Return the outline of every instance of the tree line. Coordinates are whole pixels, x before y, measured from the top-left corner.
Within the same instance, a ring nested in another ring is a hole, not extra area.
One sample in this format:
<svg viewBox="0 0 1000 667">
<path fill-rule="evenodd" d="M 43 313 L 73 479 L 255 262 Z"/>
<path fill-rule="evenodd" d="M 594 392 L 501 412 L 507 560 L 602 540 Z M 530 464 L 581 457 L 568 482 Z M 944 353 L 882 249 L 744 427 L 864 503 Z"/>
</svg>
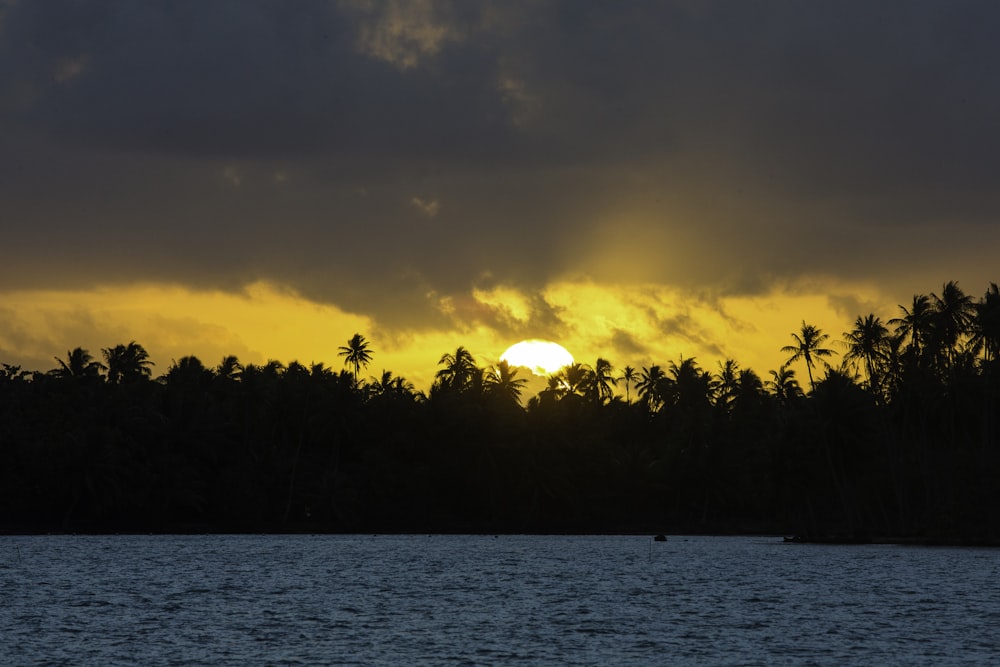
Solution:
<svg viewBox="0 0 1000 667">
<path fill-rule="evenodd" d="M 148 352 L 135 341 L 101 350 L 100 360 L 81 347 L 70 350 L 47 372 L 0 365 L 0 528 L 7 531 L 156 531 L 769 532 L 816 540 L 896 539 L 986 543 L 1000 542 L 1000 450 L 997 436 L 1000 294 L 995 283 L 977 300 L 949 281 L 938 294 L 918 295 L 892 319 L 860 315 L 839 341 L 804 320 L 783 348 L 787 363 L 763 376 L 731 359 L 705 370 L 693 357 L 646 367 L 616 369 L 607 358 L 563 367 L 536 396 L 523 396 L 527 380 L 505 361 L 482 367 L 465 347 L 441 355 L 433 384 L 426 394 L 390 371 L 367 375 L 377 351 L 358 333 L 337 350 L 344 368 L 288 363 L 242 364 L 232 355 L 209 368 L 193 355 L 179 359 L 156 378 Z M 807 385 L 803 387 L 790 365 L 804 363 Z"/>
</svg>

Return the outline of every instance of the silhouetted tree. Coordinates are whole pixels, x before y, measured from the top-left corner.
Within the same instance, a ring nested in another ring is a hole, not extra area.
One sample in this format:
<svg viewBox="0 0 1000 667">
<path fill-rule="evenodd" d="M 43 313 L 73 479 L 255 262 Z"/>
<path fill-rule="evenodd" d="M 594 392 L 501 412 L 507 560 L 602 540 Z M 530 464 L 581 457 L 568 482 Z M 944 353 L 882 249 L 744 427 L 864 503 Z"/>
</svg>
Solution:
<svg viewBox="0 0 1000 667">
<path fill-rule="evenodd" d="M 384 370 L 378 378 L 372 377 L 368 386 L 369 396 L 380 397 L 390 397 L 400 399 L 415 400 L 418 396 L 414 385 L 405 378 L 401 376 L 394 376 L 391 371 Z"/>
<path fill-rule="evenodd" d="M 593 381 L 597 402 L 603 402 L 610 401 L 614 394 L 613 388 L 617 383 L 617 379 L 613 377 L 613 369 L 609 361 L 603 358 L 598 358 L 593 369 Z"/>
<path fill-rule="evenodd" d="M 518 371 L 505 360 L 501 360 L 486 373 L 484 377 L 485 390 L 488 395 L 498 397 L 513 404 L 519 404 L 520 397 L 527 380 L 516 377 Z"/>
<path fill-rule="evenodd" d="M 975 308 L 971 296 L 965 294 L 954 281 L 950 281 L 943 286 L 941 296 L 931 293 L 932 305 L 931 328 L 934 353 L 939 361 L 939 365 L 950 367 L 954 366 L 957 356 L 961 351 L 959 346 L 964 336 L 968 333 L 975 314 Z"/>
<path fill-rule="evenodd" d="M 626 403 L 631 403 L 630 398 L 630 386 L 634 385 L 639 380 L 640 376 L 636 369 L 630 366 L 625 366 L 621 374 L 618 379 L 625 383 L 626 393 Z"/>
<path fill-rule="evenodd" d="M 149 360 L 139 345 L 108 348 L 109 380 L 103 383 L 84 350 L 70 352 L 57 369 L 42 374 L 0 364 L 0 531 L 377 530 L 655 530 L 794 531 L 820 540 L 895 535 L 912 538 L 1000 543 L 997 439 L 998 289 L 994 283 L 973 307 L 953 282 L 936 297 L 913 297 L 917 306 L 890 323 L 894 335 L 873 315 L 859 317 L 845 336 L 845 358 L 804 396 L 788 364 L 770 373 L 768 383 L 730 358 L 711 374 L 690 358 L 636 372 L 626 366 L 626 402 L 607 399 L 614 383 L 608 362 L 565 368 L 523 409 L 518 401 L 523 381 L 504 363 L 482 372 L 464 346 L 442 357 L 430 400 L 388 369 L 366 382 L 359 380 L 360 363 L 335 372 L 321 363 L 245 365 L 228 356 L 213 372 L 192 355 L 173 362 L 159 381 L 118 385 L 151 376 Z M 807 329 L 791 352 L 811 351 L 813 365 L 822 362 L 823 332 Z M 629 405 L 633 381 L 639 405 Z"/>
<path fill-rule="evenodd" d="M 31 371 L 23 370 L 21 366 L 4 363 L 0 365 L 0 381 L 12 382 L 25 380 L 27 377 L 31 376 Z"/>
<path fill-rule="evenodd" d="M 804 395 L 798 382 L 795 378 L 795 371 L 786 365 L 782 365 L 778 370 L 769 370 L 772 379 L 765 382 L 764 386 L 777 398 L 780 403 L 784 404 L 791 400 L 796 399 Z"/>
<path fill-rule="evenodd" d="M 785 363 L 793 363 L 801 359 L 805 362 L 812 390 L 815 386 L 812 370 L 817 361 L 833 355 L 835 351 L 821 346 L 829 339 L 829 336 L 813 325 L 806 324 L 803 320 L 800 332 L 791 334 L 795 344 L 782 347 L 781 352 L 792 354 Z"/>
<path fill-rule="evenodd" d="M 585 364 L 579 363 L 572 363 L 562 368 L 555 376 L 560 384 L 560 391 L 563 396 L 572 395 L 590 398 L 597 402 L 598 391 L 595 373 L 592 368 Z"/>
<path fill-rule="evenodd" d="M 903 313 L 901 317 L 890 319 L 887 323 L 895 328 L 895 335 L 901 340 L 908 341 L 904 349 L 906 355 L 914 363 L 918 365 L 923 364 L 923 354 L 931 339 L 933 314 L 930 297 L 918 294 L 913 296 L 912 303 L 909 309 L 901 305 L 897 306 Z"/>
<path fill-rule="evenodd" d="M 858 316 L 853 329 L 844 334 L 847 349 L 844 358 L 845 363 L 854 365 L 862 364 L 867 377 L 868 387 L 876 397 L 881 397 L 883 368 L 890 352 L 888 328 L 872 313 L 863 318 Z"/>
<path fill-rule="evenodd" d="M 81 346 L 67 352 L 66 362 L 56 357 L 59 367 L 49 372 L 52 376 L 65 378 L 98 377 L 102 371 L 107 369 L 104 365 L 94 359 L 90 353 Z"/>
<path fill-rule="evenodd" d="M 360 367 L 363 366 L 367 368 L 373 356 L 373 352 L 368 341 L 360 333 L 355 333 L 345 346 L 339 347 L 338 356 L 344 356 L 344 366 L 353 365 L 355 382 L 356 387 L 360 386 Z"/>
<path fill-rule="evenodd" d="M 148 352 L 140 345 L 132 341 L 126 345 L 119 344 L 112 348 L 106 348 L 102 349 L 106 364 L 108 382 L 112 384 L 121 384 L 150 378 L 152 373 L 151 366 L 155 365 L 149 358 Z"/>
<path fill-rule="evenodd" d="M 474 357 L 465 347 L 461 346 L 456 349 L 455 353 L 444 353 L 437 364 L 445 366 L 436 373 L 436 385 L 439 390 L 457 393 L 464 393 L 472 391 L 477 391 L 482 388 L 482 370 L 476 365 Z"/>
<path fill-rule="evenodd" d="M 232 355 L 228 355 L 223 358 L 215 370 L 216 377 L 226 380 L 238 380 L 243 369 L 243 367 L 236 356 Z"/>
<path fill-rule="evenodd" d="M 734 398 L 738 388 L 739 367 L 736 361 L 728 358 L 724 363 L 720 362 L 720 370 L 716 377 L 715 387 L 716 391 L 716 404 L 723 408 L 727 408 Z"/>
<path fill-rule="evenodd" d="M 389 393 L 391 390 L 393 378 L 393 372 L 383 369 L 382 374 L 378 377 L 371 377 L 367 387 L 368 395 L 377 397 Z"/>
<path fill-rule="evenodd" d="M 205 386 L 214 375 L 211 370 L 206 368 L 196 356 L 186 356 L 177 361 L 173 362 L 163 379 L 169 385 Z"/>
<path fill-rule="evenodd" d="M 973 349 L 982 352 L 984 362 L 989 363 L 1000 358 L 1000 289 L 996 283 L 991 283 L 983 298 L 974 307 L 975 312 L 972 322 L 972 330 L 971 345 Z"/>
<path fill-rule="evenodd" d="M 639 397 L 650 412 L 655 413 L 664 405 L 667 377 L 659 365 L 653 365 L 647 368 L 643 368 L 636 386 Z"/>
<path fill-rule="evenodd" d="M 751 369 L 739 369 L 737 376 L 737 388 L 735 397 L 737 401 L 745 400 L 749 397 L 757 398 L 765 394 L 764 384 L 760 377 Z"/>
<path fill-rule="evenodd" d="M 682 358 L 677 362 L 671 362 L 668 367 L 668 376 L 671 380 L 670 386 L 669 402 L 676 406 L 689 409 L 705 407 L 710 404 L 715 386 L 711 375 L 703 372 L 694 358 Z"/>
</svg>

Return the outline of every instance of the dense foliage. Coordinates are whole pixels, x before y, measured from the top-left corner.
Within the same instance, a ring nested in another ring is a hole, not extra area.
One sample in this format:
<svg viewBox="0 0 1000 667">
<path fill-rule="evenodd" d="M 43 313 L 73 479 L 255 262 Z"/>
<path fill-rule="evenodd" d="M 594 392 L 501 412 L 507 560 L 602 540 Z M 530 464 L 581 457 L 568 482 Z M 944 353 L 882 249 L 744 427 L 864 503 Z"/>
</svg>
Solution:
<svg viewBox="0 0 1000 667">
<path fill-rule="evenodd" d="M 730 359 L 711 372 L 687 357 L 663 366 L 615 371 L 607 360 L 565 367 L 537 397 L 521 397 L 524 381 L 505 362 L 483 369 L 464 347 L 442 356 L 436 380 L 427 396 L 390 372 L 362 378 L 376 352 L 360 334 L 338 349 L 346 369 L 290 364 L 241 365 L 234 356 L 209 369 L 194 357 L 184 357 L 155 380 L 147 352 L 135 342 L 103 350 L 103 363 L 77 347 L 50 372 L 28 372 L 6 364 L 0 370 L 0 526 L 9 531 L 747 531 L 784 532 L 814 539 L 906 538 L 949 541 L 1000 542 L 1000 443 L 997 432 L 1000 331 L 1000 294 L 995 283 L 978 302 L 949 282 L 939 295 L 917 295 L 895 320 L 859 317 L 840 345 L 805 321 L 784 350 L 791 361 L 804 361 L 811 381 L 805 393 L 787 365 L 769 372 L 766 380 Z"/>
</svg>

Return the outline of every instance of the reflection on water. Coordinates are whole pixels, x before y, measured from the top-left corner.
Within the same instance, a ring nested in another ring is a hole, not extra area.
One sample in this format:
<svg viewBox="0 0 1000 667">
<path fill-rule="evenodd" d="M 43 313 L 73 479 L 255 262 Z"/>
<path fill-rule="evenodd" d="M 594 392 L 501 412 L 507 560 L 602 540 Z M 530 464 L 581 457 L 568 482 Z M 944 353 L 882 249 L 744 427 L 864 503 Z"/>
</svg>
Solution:
<svg viewBox="0 0 1000 667">
<path fill-rule="evenodd" d="M 985 664 L 1000 656 L 999 550 L 979 549 L 784 544 L 780 538 L 672 537 L 665 543 L 641 536 L 19 536 L 0 538 L 0 632 L 6 652 L 0 661 L 15 664 L 339 664 L 720 664 L 745 665 L 806 664 Z"/>
</svg>

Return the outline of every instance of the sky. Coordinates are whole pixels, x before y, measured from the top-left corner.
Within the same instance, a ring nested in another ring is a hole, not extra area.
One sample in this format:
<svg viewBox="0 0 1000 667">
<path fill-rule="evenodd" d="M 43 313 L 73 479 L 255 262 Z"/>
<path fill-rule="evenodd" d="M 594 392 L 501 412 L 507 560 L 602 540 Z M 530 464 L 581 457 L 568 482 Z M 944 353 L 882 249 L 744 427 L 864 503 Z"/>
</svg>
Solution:
<svg viewBox="0 0 1000 667">
<path fill-rule="evenodd" d="M 175 0 L 160 2 L 0 0 L 0 362 L 46 371 L 77 345 L 93 352 L 135 339 L 165 373 L 172 361 L 193 353 L 210 367 L 230 353 L 251 364 L 273 359 L 344 367 L 336 351 L 357 331 L 375 351 L 368 375 L 390 370 L 427 389 L 443 354 L 465 345 L 485 367 L 519 339 L 542 338 L 562 343 L 579 362 L 641 367 L 693 357 L 707 371 L 729 358 L 765 377 L 789 356 L 780 352 L 805 320 L 839 340 L 860 314 L 894 318 L 915 293 L 932 294 L 952 279 L 977 299 L 999 278 L 1000 4 L 990 1 L 592 0 L 408 0 Z"/>
</svg>

